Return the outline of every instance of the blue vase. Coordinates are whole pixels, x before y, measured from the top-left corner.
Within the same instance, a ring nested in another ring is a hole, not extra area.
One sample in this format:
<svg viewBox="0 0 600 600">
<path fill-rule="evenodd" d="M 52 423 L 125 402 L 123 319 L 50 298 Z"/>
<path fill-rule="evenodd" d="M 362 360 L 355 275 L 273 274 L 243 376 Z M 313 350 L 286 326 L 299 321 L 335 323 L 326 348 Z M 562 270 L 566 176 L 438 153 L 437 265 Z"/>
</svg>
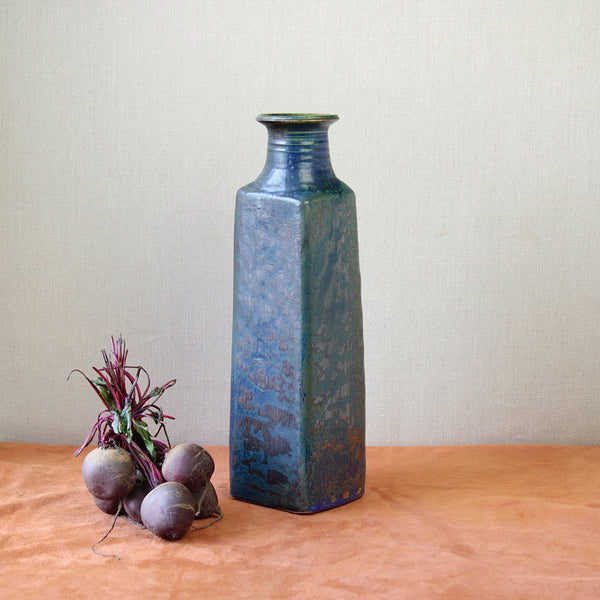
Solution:
<svg viewBox="0 0 600 600">
<path fill-rule="evenodd" d="M 365 391 L 361 297 L 355 197 L 351 189 L 335 177 L 329 156 L 328 129 L 338 116 L 313 114 L 269 114 L 256 118 L 268 129 L 268 149 L 265 167 L 257 179 L 237 193 L 235 220 L 234 289 L 230 431 L 230 487 L 233 498 L 299 513 L 312 513 L 350 502 L 363 495 L 365 483 Z"/>
</svg>

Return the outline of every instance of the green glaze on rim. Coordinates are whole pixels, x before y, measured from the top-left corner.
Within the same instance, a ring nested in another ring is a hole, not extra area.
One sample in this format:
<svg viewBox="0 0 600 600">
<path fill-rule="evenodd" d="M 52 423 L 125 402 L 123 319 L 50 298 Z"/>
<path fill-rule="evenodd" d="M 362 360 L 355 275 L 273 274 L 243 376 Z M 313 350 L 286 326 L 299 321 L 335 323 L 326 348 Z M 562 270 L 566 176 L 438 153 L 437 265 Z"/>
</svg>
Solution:
<svg viewBox="0 0 600 600">
<path fill-rule="evenodd" d="M 290 123 L 299 122 L 314 123 L 335 121 L 339 119 L 338 115 L 332 114 L 306 113 L 271 113 L 269 114 L 261 114 L 256 117 L 257 121 L 264 123 Z"/>
</svg>

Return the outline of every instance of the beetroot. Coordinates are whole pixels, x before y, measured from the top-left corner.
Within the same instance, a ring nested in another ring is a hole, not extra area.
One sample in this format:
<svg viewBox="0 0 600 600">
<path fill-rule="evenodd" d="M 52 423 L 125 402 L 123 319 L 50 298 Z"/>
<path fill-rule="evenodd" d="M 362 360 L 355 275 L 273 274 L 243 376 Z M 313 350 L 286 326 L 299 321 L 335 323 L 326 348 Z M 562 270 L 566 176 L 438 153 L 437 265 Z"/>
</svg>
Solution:
<svg viewBox="0 0 600 600">
<path fill-rule="evenodd" d="M 218 515 L 220 511 L 218 504 L 218 497 L 215 489 L 212 483 L 209 481 L 199 490 L 192 494 L 194 501 L 195 514 L 196 518 L 203 519 L 212 516 Z"/>
<path fill-rule="evenodd" d="M 207 484 L 214 471 L 214 462 L 210 454 L 202 447 L 196 444 L 190 443 L 182 443 L 173 447 L 166 453 L 162 467 L 162 473 L 165 480 L 177 482 L 186 486 L 190 491 L 195 492 Z"/>
<path fill-rule="evenodd" d="M 119 511 L 121 499 L 105 500 L 93 497 L 94 502 L 99 509 L 104 512 L 111 515 L 115 515 Z"/>
<path fill-rule="evenodd" d="M 95 498 L 102 500 L 117 500 L 128 494 L 135 484 L 136 478 L 136 472 L 135 465 L 130 455 L 120 448 L 114 447 L 98 447 L 91 451 L 84 460 L 82 468 L 82 474 L 86 487 Z"/>
<path fill-rule="evenodd" d="M 150 491 L 150 488 L 145 482 L 140 484 L 135 485 L 128 495 L 123 500 L 123 507 L 128 517 L 133 520 L 139 523 L 142 522 L 140 510 L 142 502 L 145 497 Z"/>
<path fill-rule="evenodd" d="M 141 504 L 141 518 L 145 527 L 156 535 L 167 540 L 177 540 L 183 537 L 191 527 L 195 514 L 191 492 L 182 484 L 175 482 L 166 482 L 161 484 L 148 493 Z"/>
</svg>

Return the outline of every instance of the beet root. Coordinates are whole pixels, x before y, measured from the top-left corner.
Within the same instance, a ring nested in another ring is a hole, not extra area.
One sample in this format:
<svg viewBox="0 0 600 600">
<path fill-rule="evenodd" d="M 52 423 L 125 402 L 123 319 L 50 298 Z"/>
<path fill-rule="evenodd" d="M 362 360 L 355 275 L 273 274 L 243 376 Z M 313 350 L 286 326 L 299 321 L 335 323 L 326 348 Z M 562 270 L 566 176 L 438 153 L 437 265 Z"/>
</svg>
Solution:
<svg viewBox="0 0 600 600">
<path fill-rule="evenodd" d="M 173 447 L 166 453 L 162 467 L 162 474 L 166 481 L 171 481 L 180 483 L 186 486 L 190 491 L 195 492 L 208 483 L 214 471 L 214 462 L 210 454 L 202 447 L 196 444 L 190 443 L 182 443 Z"/>
<path fill-rule="evenodd" d="M 145 497 L 150 492 L 150 486 L 145 482 L 140 484 L 136 484 L 126 497 L 123 500 L 123 507 L 128 517 L 133 520 L 139 523 L 142 523 L 141 512 L 141 505 Z"/>
<path fill-rule="evenodd" d="M 194 519 L 195 513 L 191 492 L 182 484 L 175 482 L 166 482 L 159 485 L 147 494 L 141 504 L 141 519 L 144 526 L 154 534 L 166 540 L 177 540 L 183 537 L 190 528 Z"/>
<path fill-rule="evenodd" d="M 87 488 L 94 497 L 101 500 L 113 500 L 122 498 L 130 492 L 136 482 L 136 469 L 133 460 L 129 454 L 120 448 L 112 447 L 98 447 L 91 451 L 83 461 L 82 470 L 83 479 Z"/>
<path fill-rule="evenodd" d="M 212 483 L 209 481 L 199 490 L 193 493 L 192 494 L 194 501 L 195 517 L 199 519 L 207 518 L 211 516 L 214 516 L 219 513 L 218 498 L 216 491 Z"/>
<path fill-rule="evenodd" d="M 118 511 L 120 507 L 120 498 L 115 499 L 107 500 L 100 499 L 92 496 L 95 503 L 98 508 L 102 511 L 106 513 L 111 515 L 115 515 Z"/>
</svg>

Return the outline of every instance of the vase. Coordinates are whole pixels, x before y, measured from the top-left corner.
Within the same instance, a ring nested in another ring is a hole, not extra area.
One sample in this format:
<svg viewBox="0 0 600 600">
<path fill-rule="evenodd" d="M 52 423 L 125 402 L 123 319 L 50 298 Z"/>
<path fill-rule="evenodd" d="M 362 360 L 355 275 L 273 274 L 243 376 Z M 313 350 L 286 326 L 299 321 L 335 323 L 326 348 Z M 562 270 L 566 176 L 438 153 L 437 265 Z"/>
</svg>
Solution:
<svg viewBox="0 0 600 600">
<path fill-rule="evenodd" d="M 234 242 L 234 284 L 230 432 L 230 492 L 234 498 L 297 513 L 311 513 L 335 507 L 360 498 L 365 488 L 365 385 L 361 295 L 355 194 L 334 175 L 329 154 L 328 127 L 339 118 L 335 115 L 307 114 L 269 114 L 256 117 L 268 130 L 268 149 L 264 169 L 255 181 L 237 191 Z"/>
</svg>

